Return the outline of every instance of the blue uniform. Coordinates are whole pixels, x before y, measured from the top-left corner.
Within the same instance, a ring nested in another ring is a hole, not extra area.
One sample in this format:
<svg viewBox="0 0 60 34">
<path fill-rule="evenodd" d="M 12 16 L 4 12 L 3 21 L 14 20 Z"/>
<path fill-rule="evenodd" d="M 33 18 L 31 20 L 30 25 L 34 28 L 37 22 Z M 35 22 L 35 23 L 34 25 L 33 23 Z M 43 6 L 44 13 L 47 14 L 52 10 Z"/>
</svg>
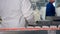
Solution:
<svg viewBox="0 0 60 34">
<path fill-rule="evenodd" d="M 49 2 L 46 7 L 46 16 L 55 16 L 55 8 L 52 3 Z"/>
</svg>

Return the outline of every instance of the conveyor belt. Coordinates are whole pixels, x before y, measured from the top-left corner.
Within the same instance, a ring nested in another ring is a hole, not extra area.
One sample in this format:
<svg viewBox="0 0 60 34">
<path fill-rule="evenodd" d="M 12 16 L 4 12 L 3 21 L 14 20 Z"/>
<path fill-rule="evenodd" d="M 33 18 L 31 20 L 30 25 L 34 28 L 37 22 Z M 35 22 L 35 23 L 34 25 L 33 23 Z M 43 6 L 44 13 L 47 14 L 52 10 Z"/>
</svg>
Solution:
<svg viewBox="0 0 60 34">
<path fill-rule="evenodd" d="M 7 34 L 60 34 L 60 30 L 54 30 L 50 31 L 50 33 L 46 30 L 40 30 L 36 31 L 6 31 L 0 32 L 0 34 L 2 33 Z"/>
<path fill-rule="evenodd" d="M 0 32 L 0 34 L 3 34 L 1 33 L 6 34 L 48 34 L 48 31 L 44 31 L 46 30 L 42 31 L 8 31 Z"/>
</svg>

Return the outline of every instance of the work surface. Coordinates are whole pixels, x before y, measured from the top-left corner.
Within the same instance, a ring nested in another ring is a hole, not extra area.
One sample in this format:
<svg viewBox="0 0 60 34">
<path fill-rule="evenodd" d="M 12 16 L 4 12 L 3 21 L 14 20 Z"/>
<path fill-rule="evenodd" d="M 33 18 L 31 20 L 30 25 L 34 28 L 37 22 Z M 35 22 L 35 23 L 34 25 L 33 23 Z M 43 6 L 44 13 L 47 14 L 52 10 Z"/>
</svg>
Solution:
<svg viewBox="0 0 60 34">
<path fill-rule="evenodd" d="M 56 30 L 49 31 L 52 33 L 50 33 L 46 30 L 39 30 L 37 31 L 10 31 L 0 32 L 0 34 L 3 34 L 1 33 L 6 34 L 55 34 L 53 33 L 57 34 L 60 34 L 60 31 L 58 30 L 54 31 Z"/>
</svg>

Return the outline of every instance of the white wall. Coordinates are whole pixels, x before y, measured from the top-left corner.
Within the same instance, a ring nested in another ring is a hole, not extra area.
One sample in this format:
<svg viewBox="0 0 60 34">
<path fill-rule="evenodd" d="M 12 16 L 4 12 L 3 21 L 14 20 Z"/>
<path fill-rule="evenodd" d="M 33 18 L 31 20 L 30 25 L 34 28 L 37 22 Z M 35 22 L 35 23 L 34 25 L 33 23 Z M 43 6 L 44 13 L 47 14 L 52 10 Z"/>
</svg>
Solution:
<svg viewBox="0 0 60 34">
<path fill-rule="evenodd" d="M 58 7 L 57 9 L 56 7 L 56 12 L 57 16 L 60 16 L 60 7 Z"/>
</svg>

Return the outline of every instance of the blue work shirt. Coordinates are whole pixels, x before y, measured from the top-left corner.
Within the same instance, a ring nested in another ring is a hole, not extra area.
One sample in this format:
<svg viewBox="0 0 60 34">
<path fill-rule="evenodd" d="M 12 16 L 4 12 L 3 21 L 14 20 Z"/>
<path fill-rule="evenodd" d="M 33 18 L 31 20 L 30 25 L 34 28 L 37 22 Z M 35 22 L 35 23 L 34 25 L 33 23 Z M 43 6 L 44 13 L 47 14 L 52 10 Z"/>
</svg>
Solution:
<svg viewBox="0 0 60 34">
<path fill-rule="evenodd" d="M 53 3 L 49 2 L 46 6 L 46 16 L 55 16 L 55 6 L 54 8 Z"/>
</svg>

